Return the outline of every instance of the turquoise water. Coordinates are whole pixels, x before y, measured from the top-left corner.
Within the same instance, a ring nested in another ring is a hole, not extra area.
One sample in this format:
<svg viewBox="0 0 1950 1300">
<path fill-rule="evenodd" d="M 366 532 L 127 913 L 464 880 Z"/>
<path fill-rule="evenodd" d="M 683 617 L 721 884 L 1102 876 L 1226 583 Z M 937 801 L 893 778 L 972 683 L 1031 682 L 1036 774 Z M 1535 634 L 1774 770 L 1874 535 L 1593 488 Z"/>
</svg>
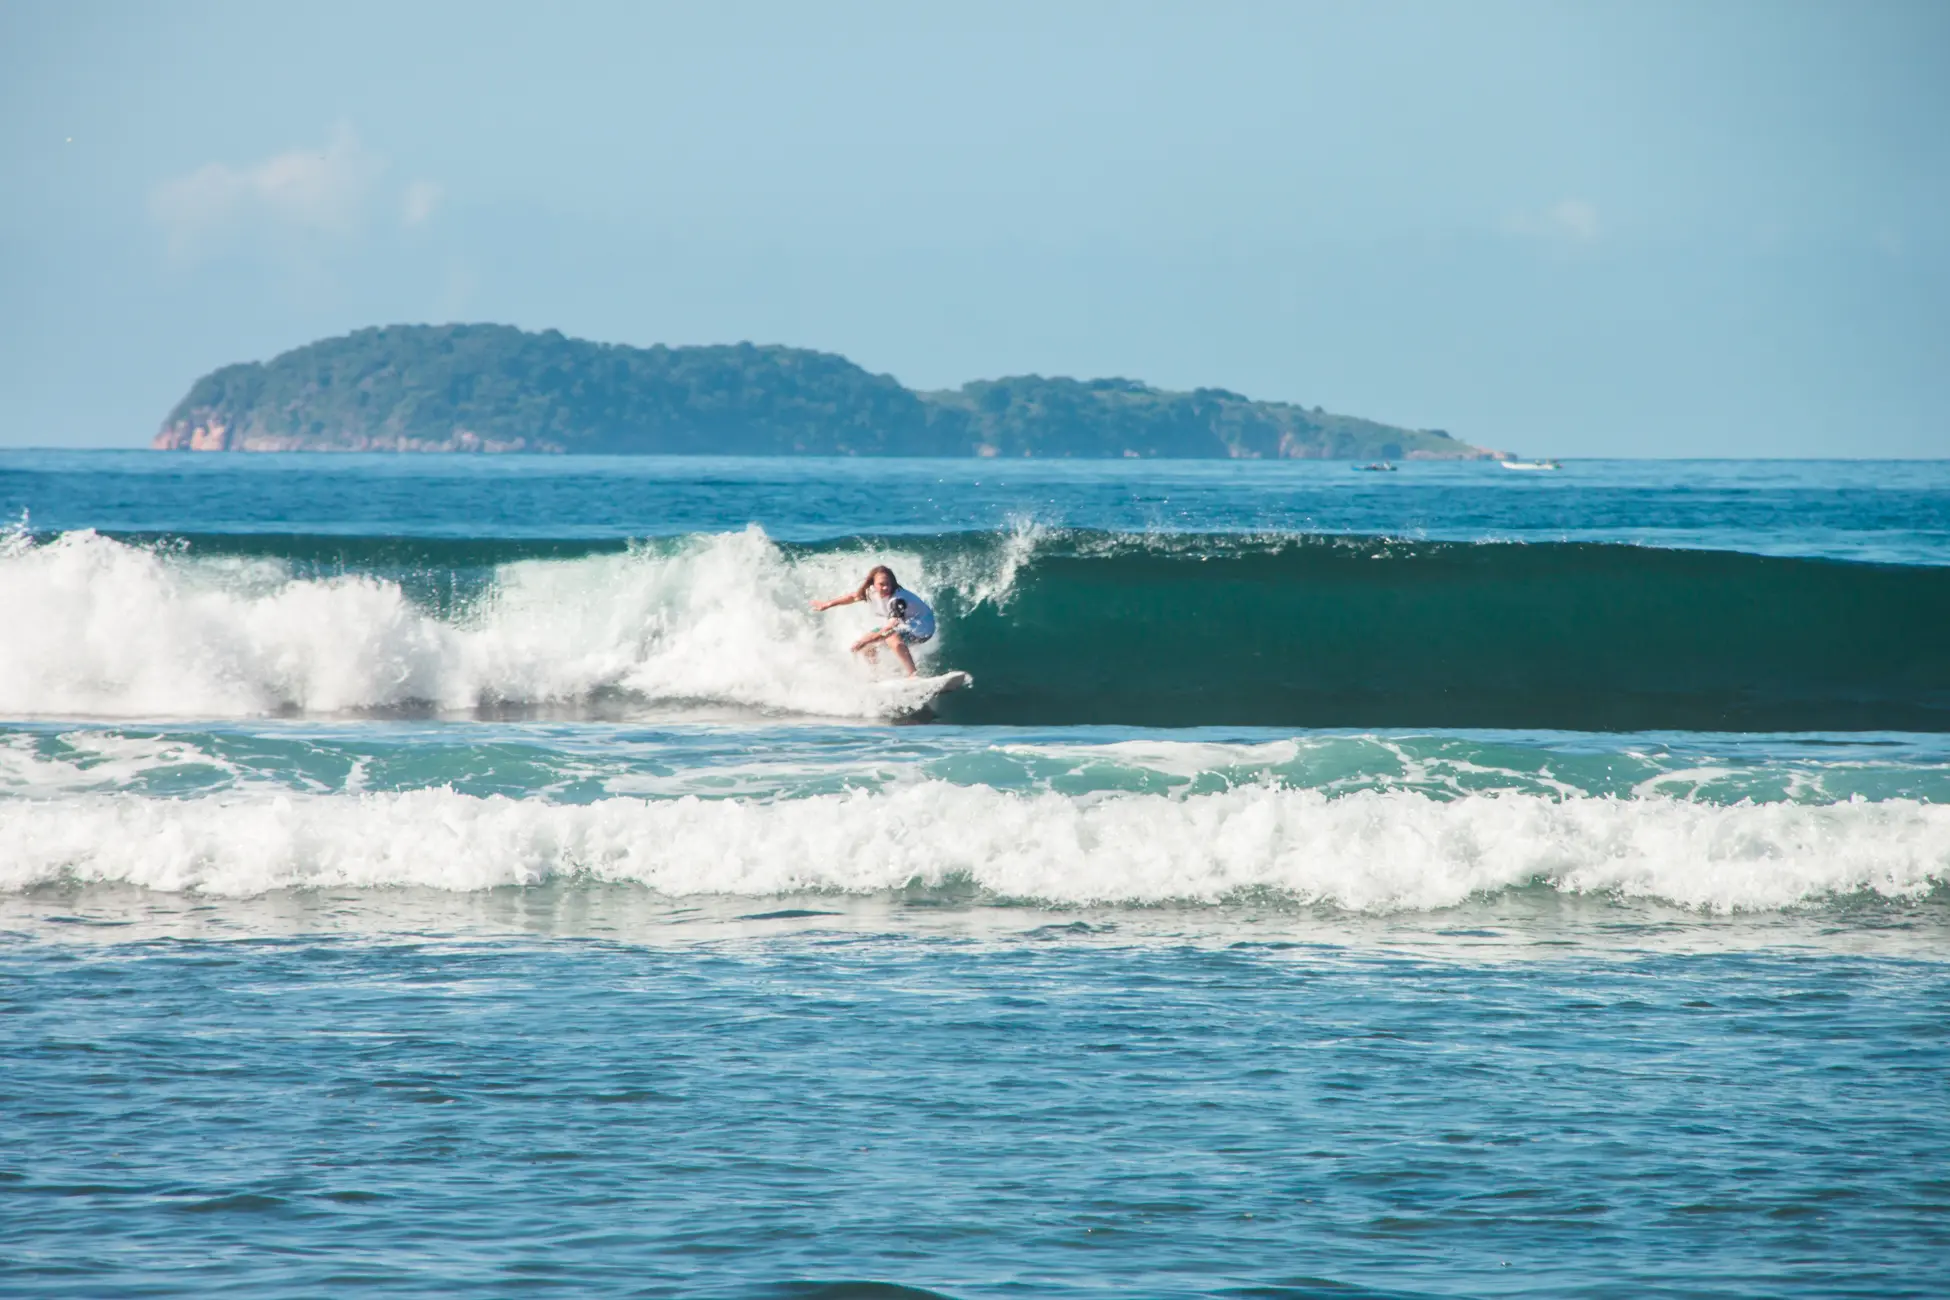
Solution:
<svg viewBox="0 0 1950 1300">
<path fill-rule="evenodd" d="M 1328 465 L 553 460 L 12 453 L 0 458 L 0 608 L 0 1291 L 16 1294 L 444 1294 L 467 1290 L 690 1296 L 1938 1295 L 1950 1288 L 1950 587 L 1950 473 L 1943 464 L 1570 464 L 1557 476 L 1424 464 L 1379 476 Z M 927 663 L 974 673 L 975 687 L 923 711 L 846 660 L 857 611 L 809 612 L 882 560 L 943 612 Z"/>
</svg>

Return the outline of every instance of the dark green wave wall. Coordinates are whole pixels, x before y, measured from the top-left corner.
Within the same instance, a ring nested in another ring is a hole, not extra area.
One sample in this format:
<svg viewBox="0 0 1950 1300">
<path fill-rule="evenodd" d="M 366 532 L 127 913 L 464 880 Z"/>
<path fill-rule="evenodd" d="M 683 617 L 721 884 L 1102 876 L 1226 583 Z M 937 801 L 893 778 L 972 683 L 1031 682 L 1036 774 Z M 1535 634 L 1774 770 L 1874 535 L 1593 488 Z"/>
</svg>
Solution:
<svg viewBox="0 0 1950 1300">
<path fill-rule="evenodd" d="M 942 719 L 964 723 L 1487 727 L 1590 729 L 1950 729 L 1950 570 L 1584 544 L 1351 544 L 1320 541 L 1213 553 L 1181 548 L 1045 555 L 1028 566 L 1005 608 L 977 607 L 954 618 L 944 658 L 975 675 L 978 689 L 943 700 Z"/>
</svg>

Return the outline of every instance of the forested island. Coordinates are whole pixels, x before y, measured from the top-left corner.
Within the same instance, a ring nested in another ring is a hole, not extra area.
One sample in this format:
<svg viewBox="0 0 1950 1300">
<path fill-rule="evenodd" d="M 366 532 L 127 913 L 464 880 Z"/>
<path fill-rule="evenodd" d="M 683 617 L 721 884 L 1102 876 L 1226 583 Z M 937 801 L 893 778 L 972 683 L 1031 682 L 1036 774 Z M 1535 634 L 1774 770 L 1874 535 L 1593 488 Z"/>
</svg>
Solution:
<svg viewBox="0 0 1950 1300">
<path fill-rule="evenodd" d="M 162 450 L 624 453 L 661 454 L 1433 459 L 1497 457 L 1438 430 L 1412 430 L 1292 404 L 1256 401 L 1220 388 L 1171 393 L 1128 379 L 1079 380 L 1028 376 L 976 381 L 951 391 L 919 392 L 834 354 L 781 346 L 732 345 L 635 348 L 492 324 L 376 327 L 301 347 L 264 362 L 226 366 L 199 379 L 167 418 L 152 445 Z"/>
</svg>

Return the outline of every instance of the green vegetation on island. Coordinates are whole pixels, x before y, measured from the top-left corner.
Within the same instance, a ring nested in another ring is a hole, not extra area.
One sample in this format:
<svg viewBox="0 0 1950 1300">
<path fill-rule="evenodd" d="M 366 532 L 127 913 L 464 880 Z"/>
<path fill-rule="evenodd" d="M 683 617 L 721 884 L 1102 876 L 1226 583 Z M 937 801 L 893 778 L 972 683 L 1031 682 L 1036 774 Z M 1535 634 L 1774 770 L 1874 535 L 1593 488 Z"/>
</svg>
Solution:
<svg viewBox="0 0 1950 1300">
<path fill-rule="evenodd" d="M 201 378 L 171 413 L 152 444 L 159 449 L 269 451 L 445 451 L 676 454 L 1461 459 L 1493 456 L 1438 430 L 1411 430 L 1292 404 L 1254 401 L 1221 388 L 1169 393 L 1131 380 L 1018 377 L 973 382 L 950 392 L 916 392 L 834 354 L 780 346 L 738 345 L 640 348 L 596 343 L 497 325 L 377 327 L 300 347 L 266 362 L 227 366 Z"/>
</svg>

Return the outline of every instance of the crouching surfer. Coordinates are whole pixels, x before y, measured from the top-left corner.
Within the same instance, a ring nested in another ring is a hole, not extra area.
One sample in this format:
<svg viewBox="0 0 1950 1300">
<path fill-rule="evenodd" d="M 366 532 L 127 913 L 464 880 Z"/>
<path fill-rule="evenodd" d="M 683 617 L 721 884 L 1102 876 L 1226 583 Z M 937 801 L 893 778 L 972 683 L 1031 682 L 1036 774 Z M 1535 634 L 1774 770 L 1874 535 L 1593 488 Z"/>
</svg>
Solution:
<svg viewBox="0 0 1950 1300">
<path fill-rule="evenodd" d="M 865 601 L 875 615 L 885 620 L 881 627 L 860 637 L 851 647 L 854 652 L 864 654 L 870 664 L 877 662 L 877 653 L 882 644 L 891 650 L 910 677 L 918 672 L 909 646 L 925 643 L 934 636 L 936 628 L 934 612 L 925 601 L 900 586 L 892 570 L 882 564 L 873 568 L 857 590 L 829 600 L 816 600 L 811 603 L 814 611 L 822 611 L 838 606 Z"/>
</svg>

